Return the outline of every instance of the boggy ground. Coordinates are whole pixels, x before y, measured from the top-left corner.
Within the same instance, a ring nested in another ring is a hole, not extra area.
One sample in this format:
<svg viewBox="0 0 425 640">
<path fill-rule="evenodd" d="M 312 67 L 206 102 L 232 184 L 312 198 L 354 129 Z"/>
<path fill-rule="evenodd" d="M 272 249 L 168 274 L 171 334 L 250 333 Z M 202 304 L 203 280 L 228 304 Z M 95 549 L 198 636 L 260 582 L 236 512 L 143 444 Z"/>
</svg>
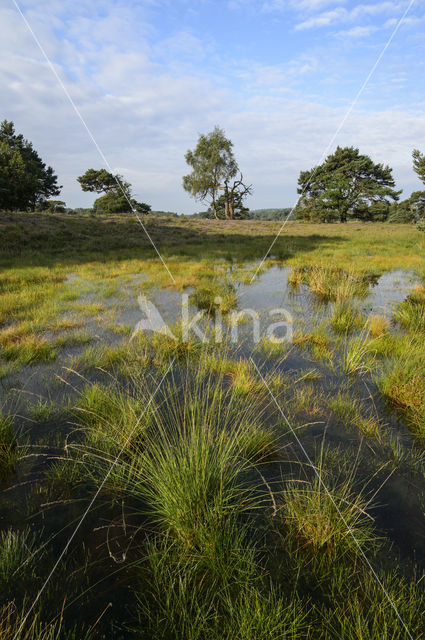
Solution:
<svg viewBox="0 0 425 640">
<path fill-rule="evenodd" d="M 405 225 L 311 225 L 287 223 L 263 265 L 262 261 L 281 223 L 147 219 L 146 227 L 173 276 L 167 272 L 139 224 L 130 218 L 2 214 L 0 221 L 0 382 L 2 392 L 0 426 L 0 532 L 1 637 L 30 639 L 77 638 L 208 638 L 401 639 L 425 637 L 424 607 L 425 529 L 425 288 L 425 236 Z M 253 345 L 249 323 L 241 323 L 239 343 L 230 341 L 230 316 L 247 302 L 264 314 L 276 304 L 287 305 L 295 319 L 291 342 L 278 345 L 265 338 Z M 141 314 L 136 301 L 140 293 L 155 301 L 178 339 L 147 333 L 129 339 Z M 191 310 L 205 309 L 210 343 L 204 345 L 192 334 L 186 343 L 176 311 L 181 291 L 190 294 Z M 44 583 L 93 497 L 97 497 L 50 580 Z M 222 316 L 225 340 L 214 343 L 214 322 Z"/>
</svg>

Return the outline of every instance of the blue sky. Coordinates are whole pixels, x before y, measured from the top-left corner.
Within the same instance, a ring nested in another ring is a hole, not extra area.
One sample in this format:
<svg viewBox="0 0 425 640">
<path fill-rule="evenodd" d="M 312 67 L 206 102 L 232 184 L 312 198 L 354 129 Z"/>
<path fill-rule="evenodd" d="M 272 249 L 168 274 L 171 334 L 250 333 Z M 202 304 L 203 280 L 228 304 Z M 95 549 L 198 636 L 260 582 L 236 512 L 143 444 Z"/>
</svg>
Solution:
<svg viewBox="0 0 425 640">
<path fill-rule="evenodd" d="M 296 183 L 300 170 L 310 168 L 320 161 L 341 121 L 410 2 L 406 0 L 371 2 L 316 0 L 146 0 L 137 2 L 101 0 L 89 5 L 79 0 L 23 1 L 20 6 L 113 169 L 122 173 L 133 185 L 136 197 L 159 209 L 190 213 L 205 208 L 182 191 L 181 181 L 187 170 L 184 159 L 186 150 L 195 146 L 199 133 L 208 133 L 217 123 L 233 141 L 235 153 L 246 180 L 254 185 L 254 194 L 248 203 L 251 208 L 289 206 L 296 202 Z M 82 193 L 75 178 L 90 167 L 102 167 L 103 162 L 45 61 L 11 0 L 2 0 L 0 7 L 0 36 L 4 47 L 0 61 L 1 117 L 15 121 L 16 129 L 32 141 L 44 159 L 55 168 L 64 187 L 62 196 L 69 206 L 90 206 L 94 196 Z M 405 196 L 422 187 L 411 168 L 411 152 L 415 146 L 425 151 L 424 76 L 425 46 L 425 6 L 421 0 L 416 0 L 359 100 L 333 144 L 354 145 L 377 161 L 390 164 Z"/>
</svg>

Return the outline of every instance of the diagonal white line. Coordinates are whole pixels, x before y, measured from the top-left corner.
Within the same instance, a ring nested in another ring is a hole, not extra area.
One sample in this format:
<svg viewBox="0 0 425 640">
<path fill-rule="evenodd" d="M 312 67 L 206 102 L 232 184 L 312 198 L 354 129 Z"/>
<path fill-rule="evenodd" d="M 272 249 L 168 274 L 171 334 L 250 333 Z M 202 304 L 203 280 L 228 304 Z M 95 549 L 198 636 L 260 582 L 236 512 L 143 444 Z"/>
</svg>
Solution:
<svg viewBox="0 0 425 640">
<path fill-rule="evenodd" d="M 88 126 L 80 111 L 74 101 L 51 61 L 22 11 L 16 0 L 12 1 L 23 20 L 26 26 L 47 63 L 62 89 L 75 112 L 89 136 L 110 173 L 114 174 L 111 166 Z M 167 272 L 174 284 L 174 278 L 156 246 L 137 211 L 131 202 L 119 179 L 114 175 L 115 180 L 118 186 L 129 205 L 133 214 L 135 215 L 138 221 Z"/>
<path fill-rule="evenodd" d="M 309 464 L 313 469 L 323 489 L 328 496 L 347 529 L 365 562 L 372 573 L 405 630 L 410 640 L 415 640 L 401 617 L 396 606 L 392 600 L 364 552 L 335 501 L 332 495 L 323 481 L 322 477 L 310 457 L 291 424 L 290 423 L 277 400 L 252 357 L 249 358 L 265 386 L 278 410 L 284 419 L 297 443 Z"/>
<path fill-rule="evenodd" d="M 121 449 L 112 463 L 100 485 L 76 526 L 46 579 L 33 602 L 25 615 L 13 640 L 17 640 L 31 612 L 34 608 L 40 598 L 52 576 L 56 570 L 62 559 L 67 552 L 71 543 L 89 512 L 110 475 L 130 441 L 141 420 L 146 413 L 150 405 L 160 388 L 175 361 L 174 357 L 159 383 L 151 395 L 147 404 Z"/>
<path fill-rule="evenodd" d="M 251 282 L 254 280 L 258 272 L 261 268 L 270 252 L 286 225 L 293 213 L 300 199 L 303 195 L 306 189 L 311 182 L 319 166 L 323 161 L 332 146 L 358 101 L 373 75 L 380 62 L 398 31 L 415 1 L 411 0 L 409 4 L 399 20 L 385 45 L 371 69 L 347 111 L 343 117 L 335 132 L 320 158 L 312 174 L 309 182 L 305 185 L 296 202 L 284 221 L 276 236 L 270 245 L 267 251 L 252 277 Z"/>
</svg>

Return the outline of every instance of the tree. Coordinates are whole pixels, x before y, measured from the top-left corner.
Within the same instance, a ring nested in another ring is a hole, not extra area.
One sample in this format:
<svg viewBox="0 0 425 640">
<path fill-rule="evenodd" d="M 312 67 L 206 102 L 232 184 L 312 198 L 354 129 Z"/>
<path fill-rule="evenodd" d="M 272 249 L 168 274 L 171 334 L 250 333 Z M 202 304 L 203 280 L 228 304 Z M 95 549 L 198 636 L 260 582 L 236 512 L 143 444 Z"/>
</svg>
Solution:
<svg viewBox="0 0 425 640">
<path fill-rule="evenodd" d="M 36 211 L 46 211 L 50 213 L 66 213 L 66 202 L 59 200 L 46 200 L 37 204 Z"/>
<path fill-rule="evenodd" d="M 52 196 L 59 195 L 61 188 L 57 183 L 57 178 L 51 166 L 47 167 L 33 147 L 31 142 L 25 139 L 22 134 L 15 134 L 14 123 L 4 120 L 0 125 L 0 208 L 7 210 L 34 210 L 37 204 Z"/>
<path fill-rule="evenodd" d="M 413 192 L 410 198 L 412 204 L 412 208 L 415 214 L 415 221 L 417 226 L 421 231 L 425 231 L 425 192 L 421 191 Z M 417 174 L 421 181 L 425 183 L 425 157 L 419 150 L 415 149 L 413 151 L 413 169 Z"/>
<path fill-rule="evenodd" d="M 298 191 L 301 195 L 298 210 L 303 216 L 327 222 L 338 220 L 345 223 L 349 218 L 374 219 L 377 214 L 381 219 L 388 214 L 389 199 L 397 201 L 401 192 L 394 190 L 395 182 L 392 176 L 392 169 L 388 166 L 373 163 L 369 156 L 360 154 L 358 149 L 351 147 L 337 147 L 335 153 L 327 157 L 324 163 L 308 171 L 301 171 L 298 182 L 299 186 Z"/>
<path fill-rule="evenodd" d="M 120 192 L 129 193 L 130 187 L 131 185 L 123 180 L 122 176 L 118 174 L 114 175 L 104 169 L 96 170 L 92 169 L 88 169 L 83 175 L 78 177 L 77 179 L 81 186 L 82 190 L 86 192 L 105 193 L 118 190 Z"/>
<path fill-rule="evenodd" d="M 412 154 L 413 158 L 413 168 L 416 173 L 422 182 L 425 183 L 425 157 L 418 149 L 414 149 Z"/>
<path fill-rule="evenodd" d="M 113 174 L 103 169 L 97 170 L 89 169 L 82 175 L 77 178 L 83 190 L 87 192 L 104 193 L 104 195 L 96 199 L 93 205 L 93 211 L 96 213 L 122 213 L 136 211 L 145 215 L 151 211 L 151 207 L 145 203 L 140 203 L 132 197 L 131 184 L 125 181 L 121 175 L 117 174 Z"/>
<path fill-rule="evenodd" d="M 410 223 L 414 222 L 415 218 L 415 214 L 412 208 L 410 198 L 403 200 L 399 202 L 395 202 L 390 205 L 388 219 L 388 223 Z"/>
<path fill-rule="evenodd" d="M 225 135 L 224 131 L 216 126 L 213 131 L 206 135 L 200 134 L 195 151 L 188 150 L 185 156 L 186 163 L 194 170 L 183 178 L 183 187 L 191 196 L 200 201 L 208 201 L 215 218 L 221 217 L 231 219 L 236 218 L 236 212 L 241 210 L 243 198 L 252 193 L 252 187 L 244 185 L 241 173 L 239 179 L 232 181 L 238 173 L 238 165 L 233 154 L 233 143 Z"/>
</svg>

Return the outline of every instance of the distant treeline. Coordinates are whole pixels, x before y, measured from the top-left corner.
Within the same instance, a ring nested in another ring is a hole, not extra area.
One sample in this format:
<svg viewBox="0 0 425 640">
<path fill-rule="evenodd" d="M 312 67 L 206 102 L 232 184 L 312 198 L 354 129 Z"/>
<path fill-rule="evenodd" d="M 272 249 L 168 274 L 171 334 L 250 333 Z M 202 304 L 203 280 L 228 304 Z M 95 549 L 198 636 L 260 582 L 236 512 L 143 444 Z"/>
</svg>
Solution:
<svg viewBox="0 0 425 640">
<path fill-rule="evenodd" d="M 152 211 L 151 205 L 135 200 L 132 185 L 121 175 L 112 173 L 103 168 L 99 169 L 90 168 L 76 178 L 83 191 L 99 194 L 91 208 L 69 208 L 64 201 L 52 198 L 59 196 L 62 188 L 53 169 L 44 163 L 30 141 L 14 131 L 14 123 L 4 120 L 0 125 L 0 211 L 33 211 L 87 215 L 102 214 L 131 214 L 161 217 L 212 218 L 220 220 L 284 220 L 290 215 L 291 219 L 308 222 L 346 222 L 350 220 L 402 223 L 416 223 L 419 229 L 425 229 L 425 191 L 416 191 L 408 198 L 400 200 L 402 190 L 398 190 L 390 166 L 377 163 L 354 147 L 338 147 L 322 164 L 300 172 L 297 191 L 299 198 L 295 208 L 267 208 L 250 210 L 244 201 L 253 193 L 253 186 L 245 182 L 233 152 L 233 144 L 218 126 L 207 135 L 200 135 L 196 149 L 187 151 L 185 158 L 192 171 L 183 178 L 183 188 L 194 198 L 209 208 L 191 216 L 171 211 Z M 425 185 L 425 154 L 416 149 L 412 151 L 413 170 Z"/>
</svg>

